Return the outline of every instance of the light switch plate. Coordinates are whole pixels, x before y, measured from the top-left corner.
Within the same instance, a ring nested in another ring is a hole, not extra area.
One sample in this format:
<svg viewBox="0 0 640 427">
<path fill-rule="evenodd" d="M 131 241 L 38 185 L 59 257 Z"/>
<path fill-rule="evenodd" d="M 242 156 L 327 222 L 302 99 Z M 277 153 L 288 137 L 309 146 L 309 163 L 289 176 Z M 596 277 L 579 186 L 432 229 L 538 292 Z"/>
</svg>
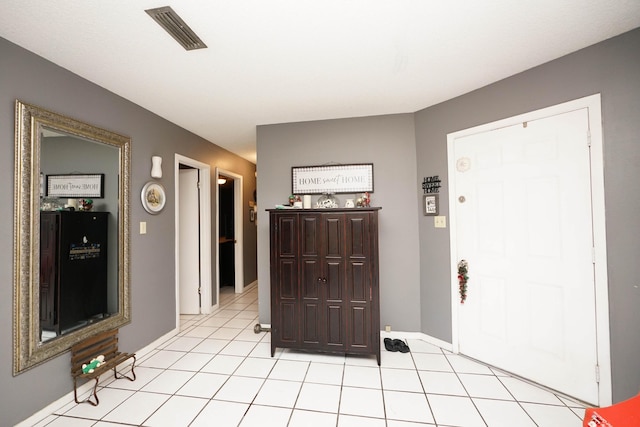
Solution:
<svg viewBox="0 0 640 427">
<path fill-rule="evenodd" d="M 437 228 L 446 228 L 446 216 L 435 216 L 434 219 L 434 227 Z"/>
<path fill-rule="evenodd" d="M 140 234 L 146 234 L 147 232 L 146 222 L 140 222 Z"/>
</svg>

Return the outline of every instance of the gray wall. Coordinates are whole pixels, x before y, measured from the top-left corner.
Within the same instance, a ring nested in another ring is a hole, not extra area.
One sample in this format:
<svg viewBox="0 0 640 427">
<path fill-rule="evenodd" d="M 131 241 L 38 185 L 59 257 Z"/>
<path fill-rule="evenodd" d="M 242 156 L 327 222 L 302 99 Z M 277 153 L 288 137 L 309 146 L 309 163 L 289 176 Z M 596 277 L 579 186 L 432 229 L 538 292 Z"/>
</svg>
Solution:
<svg viewBox="0 0 640 427">
<path fill-rule="evenodd" d="M 269 229 L 267 209 L 286 202 L 291 190 L 291 167 L 317 165 L 329 163 L 374 163 L 374 191 L 371 196 L 372 206 L 382 206 L 379 216 L 379 236 L 381 325 L 391 325 L 394 330 L 416 331 L 420 329 L 418 242 L 417 230 L 418 222 L 418 208 L 415 195 L 419 185 L 416 180 L 414 123 L 413 114 L 321 121 L 279 125 L 259 126 L 257 133 L 258 140 L 257 155 L 259 167 L 258 174 L 258 267 L 260 323 L 270 323 Z M 338 194 L 338 198 L 343 205 L 347 196 Z M 318 196 L 313 196 L 314 204 Z"/>
<path fill-rule="evenodd" d="M 5 203 L 0 204 L 0 240 L 6 243 L 0 257 L 0 324 L 0 370 L 0 415 L 2 425 L 12 425 L 28 417 L 72 390 L 69 352 L 16 377 L 12 377 L 13 273 L 13 217 L 14 145 L 14 107 L 17 99 L 132 137 L 131 216 L 131 278 L 132 322 L 120 331 L 120 347 L 135 352 L 175 328 L 174 208 L 174 157 L 176 153 L 211 165 L 211 182 L 215 183 L 215 166 L 244 175 L 243 204 L 246 208 L 255 188 L 255 165 L 230 153 L 135 105 L 5 40 L 0 38 L 0 154 L 0 196 Z M 160 181 L 167 191 L 167 204 L 162 214 L 151 216 L 142 208 L 139 194 L 144 183 L 150 181 L 151 155 L 163 156 L 163 177 Z M 244 228 L 245 266 L 244 276 L 246 285 L 256 280 L 256 228 L 246 215 Z M 139 221 L 147 221 L 147 234 L 140 236 L 137 232 Z M 212 185 L 212 214 L 216 213 L 215 189 Z M 217 245 L 213 245 L 212 260 L 215 260 Z"/>
<path fill-rule="evenodd" d="M 609 298 L 613 392 L 614 402 L 637 394 L 640 390 L 640 279 L 640 264 L 637 259 L 640 252 L 640 226 L 638 218 L 640 199 L 637 194 L 637 186 L 640 181 L 640 28 L 598 44 L 465 95 L 418 112 L 415 116 L 416 128 L 418 176 L 426 176 L 436 172 L 446 177 L 446 135 L 452 132 L 597 93 L 602 93 L 603 131 Z M 446 341 L 451 342 L 451 322 L 449 236 L 422 219 L 419 227 L 420 243 L 422 332 Z M 448 182 L 444 181 L 441 203 L 448 217 Z"/>
</svg>

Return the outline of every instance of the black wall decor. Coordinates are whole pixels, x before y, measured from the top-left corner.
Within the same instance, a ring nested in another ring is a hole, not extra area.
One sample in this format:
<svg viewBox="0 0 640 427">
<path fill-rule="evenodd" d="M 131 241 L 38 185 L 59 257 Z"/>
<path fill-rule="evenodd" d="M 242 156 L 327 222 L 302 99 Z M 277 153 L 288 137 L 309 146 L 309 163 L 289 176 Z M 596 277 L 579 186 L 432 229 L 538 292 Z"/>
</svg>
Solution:
<svg viewBox="0 0 640 427">
<path fill-rule="evenodd" d="M 435 193 L 439 193 L 439 190 L 441 186 L 441 181 L 438 174 L 433 176 L 423 178 L 422 187 L 425 194 Z"/>
</svg>

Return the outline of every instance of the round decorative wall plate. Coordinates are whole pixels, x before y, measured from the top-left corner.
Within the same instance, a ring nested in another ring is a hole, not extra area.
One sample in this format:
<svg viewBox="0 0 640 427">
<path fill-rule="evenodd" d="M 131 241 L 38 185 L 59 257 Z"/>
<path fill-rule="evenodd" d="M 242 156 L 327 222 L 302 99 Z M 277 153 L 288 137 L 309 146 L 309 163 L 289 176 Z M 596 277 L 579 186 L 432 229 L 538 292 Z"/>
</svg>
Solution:
<svg viewBox="0 0 640 427">
<path fill-rule="evenodd" d="M 162 185 L 158 183 L 154 182 L 147 182 L 142 189 L 141 196 L 142 205 L 147 212 L 151 214 L 156 214 L 160 212 L 164 208 L 166 200 L 166 196 L 165 191 Z"/>
</svg>

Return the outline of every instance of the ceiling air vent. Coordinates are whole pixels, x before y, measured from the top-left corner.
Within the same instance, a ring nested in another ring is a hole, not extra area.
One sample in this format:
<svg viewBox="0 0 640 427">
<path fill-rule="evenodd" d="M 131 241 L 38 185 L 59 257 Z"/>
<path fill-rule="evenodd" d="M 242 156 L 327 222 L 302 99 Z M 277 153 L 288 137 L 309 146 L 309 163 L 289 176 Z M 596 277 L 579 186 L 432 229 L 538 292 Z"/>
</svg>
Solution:
<svg viewBox="0 0 640 427">
<path fill-rule="evenodd" d="M 207 46 L 175 12 L 171 7 L 168 6 L 157 8 L 145 10 L 146 12 L 181 45 L 187 50 L 206 48 Z"/>
</svg>

